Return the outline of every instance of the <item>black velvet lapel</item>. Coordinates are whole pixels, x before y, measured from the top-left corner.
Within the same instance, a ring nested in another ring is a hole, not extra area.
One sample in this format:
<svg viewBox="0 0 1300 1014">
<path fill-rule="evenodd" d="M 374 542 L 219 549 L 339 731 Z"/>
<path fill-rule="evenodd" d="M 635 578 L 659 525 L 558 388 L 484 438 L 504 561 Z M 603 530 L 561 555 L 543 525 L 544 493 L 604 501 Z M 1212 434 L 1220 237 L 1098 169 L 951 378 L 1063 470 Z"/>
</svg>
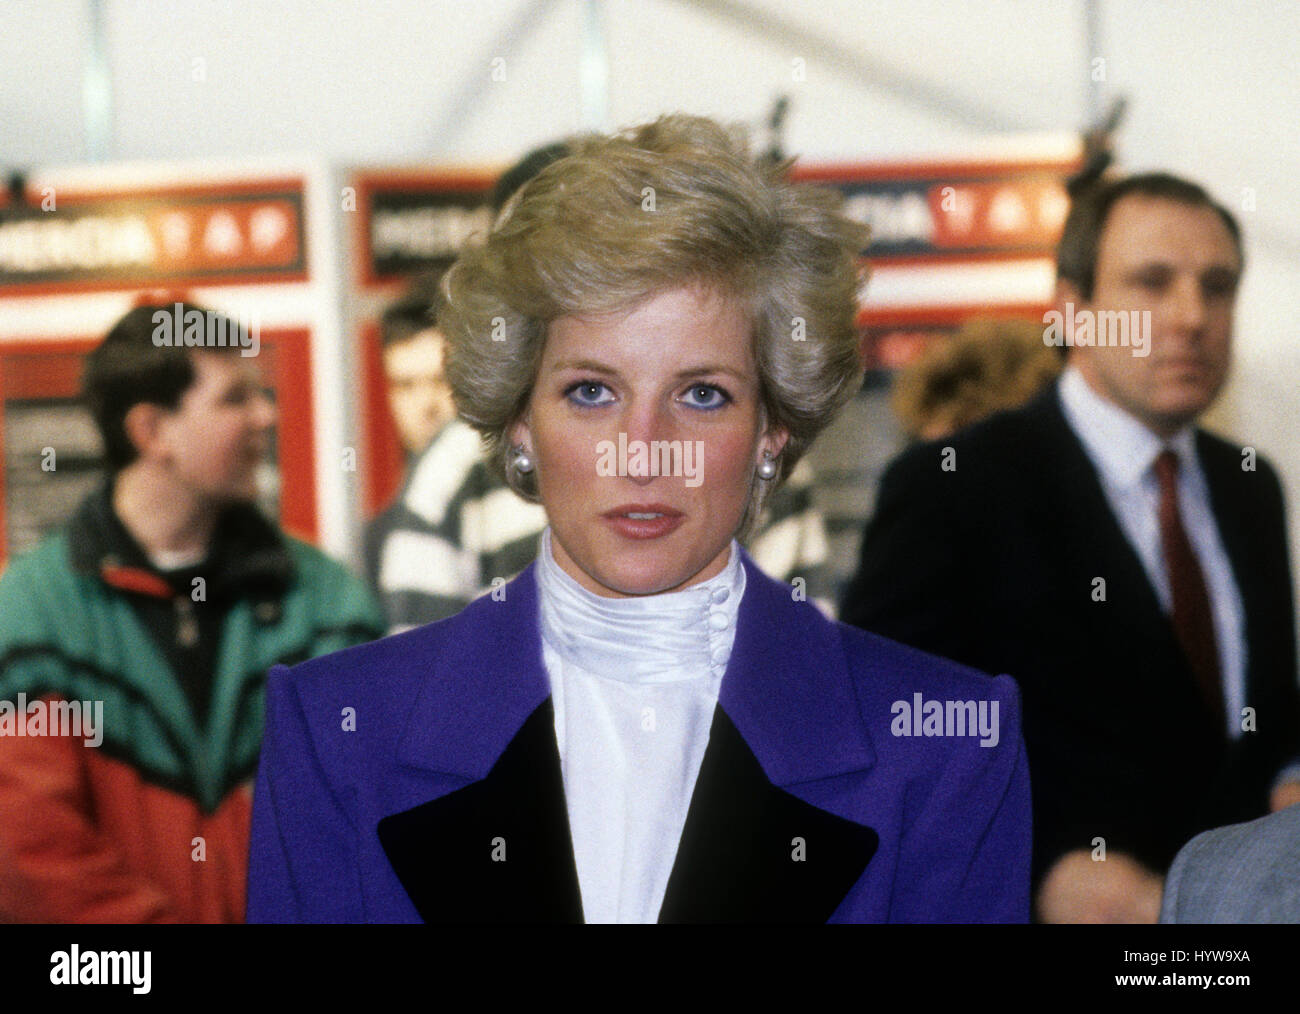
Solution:
<svg viewBox="0 0 1300 1014">
<path fill-rule="evenodd" d="M 721 706 L 715 710 L 710 736 L 659 918 L 660 923 L 825 923 L 862 874 L 880 842 L 874 830 L 819 809 L 774 786 Z"/>
<path fill-rule="evenodd" d="M 555 735 L 552 703 L 549 697 L 527 719 L 485 778 L 430 802 L 379 820 L 379 839 L 397 875 L 425 922 L 461 924 L 582 923 L 582 909 Z"/>
<path fill-rule="evenodd" d="M 378 825 L 379 839 L 396 873 L 422 918 L 431 924 L 582 923 L 583 916 L 554 729 L 553 706 L 549 697 L 525 722 L 486 777 L 438 799 L 382 819 Z M 718 706 L 660 915 L 660 923 L 825 923 L 861 875 L 879 843 L 875 831 L 819 809 L 772 785 L 730 719 Z"/>
</svg>

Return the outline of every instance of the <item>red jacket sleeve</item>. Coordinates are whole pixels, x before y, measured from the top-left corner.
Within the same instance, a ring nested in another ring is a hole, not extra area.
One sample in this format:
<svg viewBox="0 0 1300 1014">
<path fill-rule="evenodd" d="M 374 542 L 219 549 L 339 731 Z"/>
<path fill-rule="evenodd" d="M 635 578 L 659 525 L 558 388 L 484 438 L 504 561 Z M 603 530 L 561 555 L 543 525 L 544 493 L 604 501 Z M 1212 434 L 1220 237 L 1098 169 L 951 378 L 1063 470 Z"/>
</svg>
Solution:
<svg viewBox="0 0 1300 1014">
<path fill-rule="evenodd" d="M 134 923 L 178 921 L 177 913 L 161 887 L 128 867 L 122 854 L 95 828 L 85 765 L 85 748 L 79 739 L 56 736 L 0 735 L 0 921 L 35 923 Z M 26 715 L 18 715 L 17 723 L 24 724 Z"/>
</svg>

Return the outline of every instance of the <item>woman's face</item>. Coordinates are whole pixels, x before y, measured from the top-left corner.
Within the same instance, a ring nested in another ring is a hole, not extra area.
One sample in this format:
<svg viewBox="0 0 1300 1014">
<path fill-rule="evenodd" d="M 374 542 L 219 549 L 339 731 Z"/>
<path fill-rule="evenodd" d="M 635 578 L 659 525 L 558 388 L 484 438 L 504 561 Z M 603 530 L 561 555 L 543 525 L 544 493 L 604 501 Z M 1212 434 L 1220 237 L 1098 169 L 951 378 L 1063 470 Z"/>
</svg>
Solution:
<svg viewBox="0 0 1300 1014">
<path fill-rule="evenodd" d="M 559 565 L 589 591 L 613 597 L 655 594 L 694 585 L 719 573 L 727 562 L 729 544 L 744 515 L 756 467 L 765 451 L 777 457 L 787 438 L 783 431 L 760 432 L 759 380 L 751 346 L 750 324 L 738 301 L 686 286 L 653 296 L 629 312 L 557 319 L 550 325 L 536 381 L 524 418 L 511 429 L 511 445 L 522 445 L 535 462 L 538 490 L 552 527 L 554 554 Z"/>
</svg>

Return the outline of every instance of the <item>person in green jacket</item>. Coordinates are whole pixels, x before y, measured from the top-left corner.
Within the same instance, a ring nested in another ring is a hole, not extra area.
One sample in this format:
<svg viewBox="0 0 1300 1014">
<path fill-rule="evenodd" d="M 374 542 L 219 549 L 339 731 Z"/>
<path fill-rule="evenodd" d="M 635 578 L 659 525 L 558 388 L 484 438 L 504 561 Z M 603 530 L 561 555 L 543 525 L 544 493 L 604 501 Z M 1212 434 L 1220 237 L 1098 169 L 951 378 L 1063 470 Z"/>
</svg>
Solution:
<svg viewBox="0 0 1300 1014">
<path fill-rule="evenodd" d="M 276 410 L 265 394 L 249 334 L 233 321 L 188 303 L 136 307 L 117 323 L 87 361 L 84 392 L 103 439 L 108 476 L 67 525 L 11 564 L 0 580 L 0 922 L 238 922 L 244 915 L 251 792 L 262 736 L 267 669 L 370 641 L 384 630 L 378 607 L 362 583 L 318 550 L 283 533 L 254 507 L 258 472 L 269 450 Z"/>
</svg>

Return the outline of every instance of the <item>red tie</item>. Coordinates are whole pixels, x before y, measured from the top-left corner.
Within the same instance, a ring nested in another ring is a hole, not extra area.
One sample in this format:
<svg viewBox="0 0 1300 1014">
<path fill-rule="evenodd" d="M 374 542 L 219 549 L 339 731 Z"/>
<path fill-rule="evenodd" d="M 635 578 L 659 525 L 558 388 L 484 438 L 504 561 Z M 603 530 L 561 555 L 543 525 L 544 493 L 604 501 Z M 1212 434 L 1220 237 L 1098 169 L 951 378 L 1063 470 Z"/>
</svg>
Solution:
<svg viewBox="0 0 1300 1014">
<path fill-rule="evenodd" d="M 1219 662 L 1212 612 L 1206 585 L 1201 568 L 1181 522 L 1177 494 L 1178 456 L 1173 450 L 1165 450 L 1157 458 L 1154 466 L 1160 489 L 1159 519 L 1161 539 L 1172 595 L 1172 620 L 1177 638 L 1188 659 L 1202 694 L 1222 729 L 1225 721 Z"/>
</svg>

